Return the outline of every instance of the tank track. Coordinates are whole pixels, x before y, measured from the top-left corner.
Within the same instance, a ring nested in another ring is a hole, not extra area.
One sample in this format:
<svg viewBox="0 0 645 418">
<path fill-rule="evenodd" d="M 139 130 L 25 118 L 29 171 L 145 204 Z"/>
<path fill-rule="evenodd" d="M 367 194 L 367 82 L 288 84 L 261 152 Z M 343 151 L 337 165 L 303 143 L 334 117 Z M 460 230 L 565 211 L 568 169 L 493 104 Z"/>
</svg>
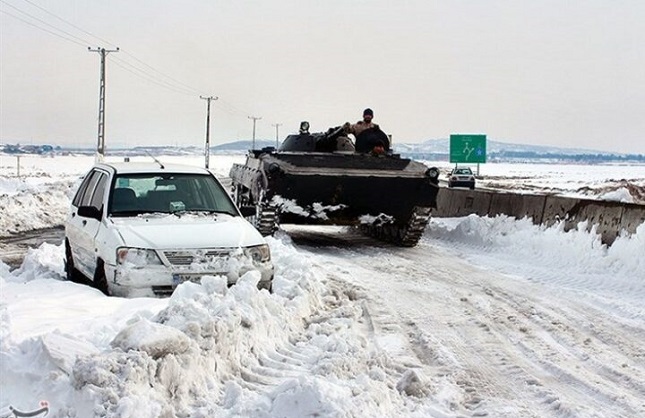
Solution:
<svg viewBox="0 0 645 418">
<path fill-rule="evenodd" d="M 256 215 L 247 218 L 256 229 L 264 236 L 269 236 L 274 234 L 278 228 L 278 212 L 276 206 L 264 202 L 255 203 L 256 209 Z M 232 195 L 236 204 L 239 206 L 252 204 L 249 191 L 241 185 L 235 185 L 232 189 Z"/>
<path fill-rule="evenodd" d="M 415 207 L 407 223 L 403 226 L 399 226 L 391 224 L 369 225 L 361 225 L 360 230 L 367 235 L 380 240 L 393 243 L 398 246 L 407 247 L 413 247 L 417 245 L 430 219 L 431 213 L 431 208 L 427 207 Z"/>
<path fill-rule="evenodd" d="M 256 214 L 254 225 L 259 232 L 264 236 L 269 236 L 274 234 L 278 228 L 278 224 L 277 209 L 274 205 L 262 204 L 258 204 L 257 209 L 257 216 Z"/>
</svg>

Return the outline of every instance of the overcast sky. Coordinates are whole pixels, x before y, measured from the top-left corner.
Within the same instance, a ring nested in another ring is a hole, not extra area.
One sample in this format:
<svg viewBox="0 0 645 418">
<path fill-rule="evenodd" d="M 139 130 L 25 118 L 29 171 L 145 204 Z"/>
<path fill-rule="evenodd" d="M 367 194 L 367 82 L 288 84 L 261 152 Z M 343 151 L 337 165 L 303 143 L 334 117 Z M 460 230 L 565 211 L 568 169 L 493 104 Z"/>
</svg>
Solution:
<svg viewBox="0 0 645 418">
<path fill-rule="evenodd" d="M 399 143 L 447 137 L 452 133 L 486 133 L 491 140 L 645 154 L 645 0 L 555 0 L 551 1 L 423 0 L 284 0 L 262 1 L 224 0 L 0 0 L 0 141 L 91 146 L 96 144 L 99 88 L 99 55 L 86 47 L 122 48 L 107 57 L 106 146 L 193 144 L 202 147 L 205 136 L 206 102 L 198 96 L 218 96 L 211 109 L 211 141 L 214 145 L 252 137 L 253 123 L 248 116 L 261 117 L 256 126 L 256 138 L 275 139 L 277 122 L 280 137 L 297 130 L 300 120 L 310 121 L 313 132 L 360 119 L 365 106 L 374 109 L 375 121 Z"/>
</svg>

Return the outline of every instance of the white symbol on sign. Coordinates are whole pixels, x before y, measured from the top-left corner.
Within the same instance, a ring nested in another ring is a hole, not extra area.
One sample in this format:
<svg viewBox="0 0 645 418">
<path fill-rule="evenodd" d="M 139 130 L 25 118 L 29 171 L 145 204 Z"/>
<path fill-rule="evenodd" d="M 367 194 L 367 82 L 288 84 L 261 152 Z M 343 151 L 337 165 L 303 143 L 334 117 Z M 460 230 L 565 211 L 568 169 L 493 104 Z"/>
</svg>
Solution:
<svg viewBox="0 0 645 418">
<path fill-rule="evenodd" d="M 472 153 L 475 149 L 471 147 L 470 146 L 469 142 L 465 142 L 464 145 L 463 153 L 465 156 L 466 160 L 469 160 Z"/>
</svg>

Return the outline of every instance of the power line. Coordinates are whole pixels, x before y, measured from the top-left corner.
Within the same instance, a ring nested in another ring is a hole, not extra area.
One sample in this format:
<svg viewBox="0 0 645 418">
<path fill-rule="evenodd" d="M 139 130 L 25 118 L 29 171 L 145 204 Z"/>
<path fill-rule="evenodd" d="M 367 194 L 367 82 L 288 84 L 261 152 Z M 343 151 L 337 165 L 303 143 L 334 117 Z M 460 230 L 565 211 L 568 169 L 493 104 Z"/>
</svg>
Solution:
<svg viewBox="0 0 645 418">
<path fill-rule="evenodd" d="M 121 50 L 126 54 L 136 61 L 147 67 L 155 72 L 160 75 L 176 83 L 189 89 L 195 93 L 199 92 L 200 91 L 192 87 L 165 74 L 139 59 L 132 54 L 126 51 Z"/>
<path fill-rule="evenodd" d="M 76 29 L 106 44 L 115 45 L 115 44 L 99 37 L 87 31 L 57 15 L 51 12 L 39 5 L 34 3 L 29 0 L 22 0 L 27 3 L 33 6 L 63 22 Z"/>
<path fill-rule="evenodd" d="M 174 92 L 186 95 L 194 96 L 195 94 L 191 91 L 177 87 L 165 82 L 162 80 L 156 79 L 148 73 L 141 69 L 131 64 L 126 61 L 119 59 L 115 57 L 112 61 L 115 65 L 128 72 L 138 77 L 158 86 L 168 89 Z"/>
<path fill-rule="evenodd" d="M 199 90 L 160 71 L 145 62 L 126 50 L 120 49 L 122 53 L 146 68 L 142 68 L 125 60 L 118 58 L 113 59 L 115 65 L 120 68 L 132 74 L 158 86 L 185 95 L 195 95 L 199 94 Z M 91 43 L 85 39 L 47 22 L 20 9 L 4 0 L 0 0 L 0 3 L 4 4 L 14 9 L 37 22 L 42 23 L 40 25 L 15 15 L 5 10 L 0 10 L 4 13 L 28 25 L 43 31 L 67 41 L 84 47 Z M 95 35 L 88 31 L 53 13 L 41 6 L 29 0 L 21 0 L 86 35 L 99 40 L 106 44 L 115 45 L 114 43 Z M 229 113 L 241 115 L 248 114 L 248 112 L 242 110 L 227 100 L 219 100 L 218 107 Z M 254 122 L 254 132 L 255 130 L 255 120 Z M 54 30 L 47 29 L 47 27 L 51 28 Z"/>
<path fill-rule="evenodd" d="M 35 20 L 68 36 L 81 42 L 87 42 L 86 40 L 78 37 L 62 29 L 56 27 L 43 20 L 28 13 L 7 2 L 4 0 L 0 0 L 0 2 L 12 8 L 20 13 L 29 17 L 30 18 Z"/>
<path fill-rule="evenodd" d="M 121 68 L 126 69 L 122 66 L 128 66 L 143 74 L 147 75 L 148 80 L 158 85 L 184 94 L 198 94 L 198 90 L 165 74 L 144 62 L 129 52 L 120 50 L 136 61 L 169 80 L 184 87 L 184 89 L 174 86 L 166 81 L 160 79 L 156 76 L 123 60 L 117 60 L 122 64 Z M 4 10 L 3 12 L 25 23 L 30 25 L 78 45 L 85 46 L 91 43 L 86 39 L 82 38 L 53 25 L 10 4 L 4 0 L 0 0 L 0 2 L 37 21 L 47 26 L 68 36 L 68 38 L 10 13 Z M 70 22 L 63 18 L 28 0 L 22 0 L 26 2 L 70 26 L 92 37 L 100 40 L 108 44 L 114 45 L 114 43 L 99 37 Z M 189 89 L 192 93 L 187 93 L 185 88 Z M 132 73 L 141 77 L 141 74 Z"/>
<path fill-rule="evenodd" d="M 39 26 L 22 18 L 17 16 L 10 13 L 5 10 L 0 10 L 0 12 L 1 12 L 14 18 L 26 24 L 34 27 L 38 29 L 65 40 L 76 44 L 82 46 L 86 46 L 86 44 L 78 42 L 78 41 L 66 37 Z"/>
</svg>

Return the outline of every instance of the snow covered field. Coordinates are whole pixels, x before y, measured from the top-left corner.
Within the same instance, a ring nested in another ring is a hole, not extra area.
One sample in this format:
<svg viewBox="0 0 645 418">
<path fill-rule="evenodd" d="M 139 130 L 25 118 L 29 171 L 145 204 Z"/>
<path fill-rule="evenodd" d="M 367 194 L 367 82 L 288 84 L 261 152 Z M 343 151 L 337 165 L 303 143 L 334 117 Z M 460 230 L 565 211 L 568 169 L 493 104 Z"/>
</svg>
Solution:
<svg viewBox="0 0 645 418">
<path fill-rule="evenodd" d="M 564 234 L 560 224 L 547 229 L 524 219 L 473 217 L 433 220 L 417 248 L 399 248 L 364 238 L 345 228 L 288 226 L 269 241 L 276 267 L 275 294 L 255 289 L 253 274 L 228 290 L 217 276 L 204 278 L 200 284 L 183 283 L 170 299 L 110 299 L 92 288 L 64 281 L 62 245 L 45 244 L 29 252 L 21 267 L 12 271 L 0 261 L 0 417 L 12 416 L 9 407 L 33 412 L 46 400 L 52 417 L 212 417 L 216 416 L 299 417 L 645 417 L 645 223 L 634 235 L 619 237 L 610 248 L 602 245 L 598 236 L 582 227 Z M 92 157 L 21 158 L 21 178 L 16 177 L 15 157 L 2 156 L 0 162 L 0 235 L 61 224 L 78 177 L 92 165 Z M 645 185 L 645 167 L 489 165 L 481 166 L 485 181 L 515 188 L 524 183 L 538 189 L 602 196 L 624 179 L 642 189 Z M 225 177 L 231 164 L 244 157 L 211 157 L 213 170 Z M 168 157 L 161 160 L 203 165 L 203 157 Z"/>
</svg>

